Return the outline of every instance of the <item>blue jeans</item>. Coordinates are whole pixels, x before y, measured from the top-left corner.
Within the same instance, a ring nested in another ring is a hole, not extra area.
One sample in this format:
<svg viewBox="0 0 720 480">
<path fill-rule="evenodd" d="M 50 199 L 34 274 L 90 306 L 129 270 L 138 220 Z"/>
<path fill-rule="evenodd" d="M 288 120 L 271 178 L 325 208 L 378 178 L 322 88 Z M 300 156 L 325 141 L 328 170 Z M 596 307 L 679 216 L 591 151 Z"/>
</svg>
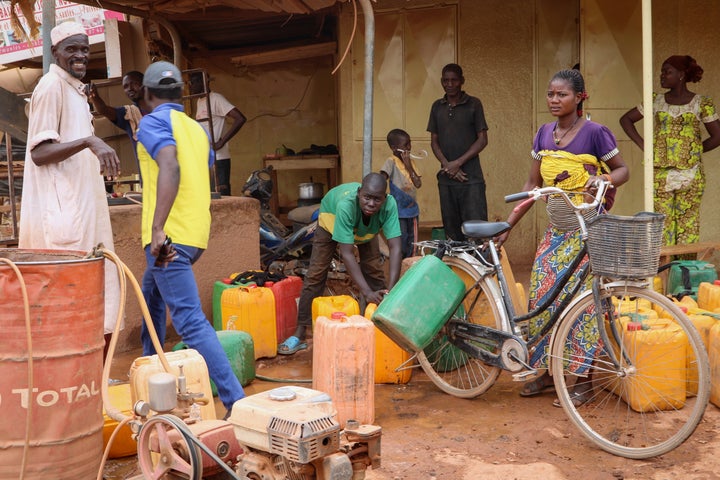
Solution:
<svg viewBox="0 0 720 480">
<path fill-rule="evenodd" d="M 145 249 L 147 267 L 142 280 L 142 290 L 156 331 L 161 344 L 164 344 L 166 332 L 166 306 L 168 307 L 174 327 L 188 347 L 197 350 L 203 357 L 207 365 L 210 377 L 217 386 L 219 397 L 226 408 L 230 411 L 234 402 L 245 396 L 243 388 L 235 375 L 214 329 L 203 312 L 192 265 L 202 254 L 204 250 L 184 245 L 174 244 L 177 254 L 175 260 L 164 267 L 155 267 L 155 257 L 151 254 L 149 244 Z M 143 321 L 141 335 L 144 356 L 157 354 L 144 322 Z"/>
<path fill-rule="evenodd" d="M 415 238 L 415 230 L 417 223 L 418 217 L 413 217 L 411 218 L 400 218 L 399 220 L 401 231 L 401 245 L 402 257 L 405 258 L 412 256 L 414 252 L 415 244 L 414 246 Z"/>
</svg>

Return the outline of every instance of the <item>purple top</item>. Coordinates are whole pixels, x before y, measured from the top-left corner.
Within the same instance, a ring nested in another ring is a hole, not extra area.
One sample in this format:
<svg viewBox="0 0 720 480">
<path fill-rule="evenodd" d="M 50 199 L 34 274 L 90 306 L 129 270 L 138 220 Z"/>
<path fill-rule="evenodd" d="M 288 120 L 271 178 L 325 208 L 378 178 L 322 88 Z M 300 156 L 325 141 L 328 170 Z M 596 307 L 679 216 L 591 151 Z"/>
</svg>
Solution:
<svg viewBox="0 0 720 480">
<path fill-rule="evenodd" d="M 577 155 L 584 154 L 590 154 L 605 162 L 606 162 L 619 153 L 616 139 L 612 132 L 606 127 L 600 124 L 590 121 L 586 121 L 571 141 L 565 146 L 561 150 L 569 152 Z M 544 150 L 558 150 L 560 149 L 555 143 L 552 134 L 555 122 L 542 125 L 539 129 L 535 137 L 533 144 L 532 156 L 537 160 L 542 160 L 537 152 Z"/>
<path fill-rule="evenodd" d="M 565 146 L 561 148 L 555 144 L 553 136 L 553 129 L 555 122 L 545 124 L 540 127 L 535 137 L 531 154 L 534 159 L 541 161 L 542 157 L 538 152 L 545 150 L 555 151 L 562 150 L 576 155 L 589 154 L 604 162 L 608 161 L 619 154 L 616 138 L 610 130 L 603 125 L 587 120 L 571 141 Z M 609 189 L 605 196 L 605 207 L 608 211 L 613 205 L 617 189 Z"/>
</svg>

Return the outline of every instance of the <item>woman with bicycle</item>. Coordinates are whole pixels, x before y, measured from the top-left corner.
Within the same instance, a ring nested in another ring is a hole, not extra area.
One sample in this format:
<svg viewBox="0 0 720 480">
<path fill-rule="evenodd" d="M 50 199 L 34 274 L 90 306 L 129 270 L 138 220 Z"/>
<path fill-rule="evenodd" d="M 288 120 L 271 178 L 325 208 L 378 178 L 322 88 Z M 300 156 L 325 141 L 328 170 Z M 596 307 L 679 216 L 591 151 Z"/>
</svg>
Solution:
<svg viewBox="0 0 720 480">
<path fill-rule="evenodd" d="M 556 121 L 541 126 L 534 139 L 530 172 L 522 191 L 528 191 L 544 184 L 578 192 L 576 202 L 587 201 L 585 193 L 595 194 L 595 181 L 602 180 L 609 181 L 615 188 L 625 183 L 629 177 L 629 172 L 618 149 L 615 137 L 607 127 L 591 121 L 582 114 L 583 101 L 587 98 L 583 76 L 578 70 L 561 70 L 552 77 L 547 90 L 547 103 L 551 114 L 556 117 Z M 531 273 L 529 292 L 529 308 L 532 309 L 543 301 L 562 272 L 567 269 L 582 247 L 581 232 L 574 213 L 561 198 L 549 197 L 547 204 L 547 210 L 550 222 L 538 247 Z M 576 342 L 571 348 L 585 351 L 590 359 L 598 343 L 598 332 L 591 322 L 578 322 L 575 336 Z M 548 323 L 553 312 L 557 310 L 579 280 L 574 275 L 555 302 L 543 313 L 530 321 L 528 332 L 532 335 L 541 331 Z M 547 372 L 526 384 L 520 394 L 524 396 L 534 396 L 554 389 L 552 379 Z M 534 368 L 546 369 L 548 361 L 548 334 L 531 354 L 530 363 Z M 533 203 L 527 203 L 512 212 L 506 221 L 512 226 L 516 225 Z M 597 215 L 609 210 L 614 200 L 615 190 L 610 190 L 601 208 L 585 215 Z M 579 391 L 573 391 L 573 403 L 580 405 L 587 401 L 587 387 L 579 387 Z M 508 232 L 498 238 L 500 245 L 507 239 Z"/>
</svg>

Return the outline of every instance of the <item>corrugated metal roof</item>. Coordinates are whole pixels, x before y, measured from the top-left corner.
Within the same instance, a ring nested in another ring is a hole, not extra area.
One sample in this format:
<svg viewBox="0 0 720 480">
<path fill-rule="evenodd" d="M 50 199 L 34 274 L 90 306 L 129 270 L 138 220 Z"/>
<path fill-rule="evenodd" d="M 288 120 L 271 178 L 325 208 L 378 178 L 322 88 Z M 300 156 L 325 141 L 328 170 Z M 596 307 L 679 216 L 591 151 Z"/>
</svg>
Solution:
<svg viewBox="0 0 720 480">
<path fill-rule="evenodd" d="M 261 49 L 268 49 L 333 41 L 336 36 L 336 4 L 348 0 L 164 0 L 158 1 L 136 0 L 119 0 L 111 2 L 102 2 L 103 8 L 142 17 L 159 17 L 172 24 L 182 37 L 184 54 L 189 57 L 195 55 L 234 54 Z M 97 6 L 97 0 L 80 0 L 76 3 Z"/>
</svg>

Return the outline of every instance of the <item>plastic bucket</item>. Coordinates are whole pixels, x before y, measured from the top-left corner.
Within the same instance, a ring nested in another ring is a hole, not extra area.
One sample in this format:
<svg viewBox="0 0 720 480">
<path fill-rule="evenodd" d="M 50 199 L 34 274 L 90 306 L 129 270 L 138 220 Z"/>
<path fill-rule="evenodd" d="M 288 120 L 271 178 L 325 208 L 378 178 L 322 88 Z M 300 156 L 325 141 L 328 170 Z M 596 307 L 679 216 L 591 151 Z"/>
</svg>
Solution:
<svg viewBox="0 0 720 480">
<path fill-rule="evenodd" d="M 0 479 L 18 480 L 25 442 L 28 405 L 32 404 L 30 446 L 26 462 L 25 479 L 80 479 L 95 478 L 99 469 L 103 444 L 103 421 L 101 391 L 104 308 L 104 258 L 83 259 L 85 252 L 54 250 L 34 250 L 0 249 L 0 257 L 13 261 L 22 273 L 29 298 L 33 364 L 33 390 L 28 389 L 28 349 L 24 310 L 20 282 L 14 271 L 5 263 L 0 263 L 0 296 L 4 305 L 0 312 L 0 327 L 3 333 L 0 338 L 0 398 L 4 420 L 0 422 Z"/>
</svg>

